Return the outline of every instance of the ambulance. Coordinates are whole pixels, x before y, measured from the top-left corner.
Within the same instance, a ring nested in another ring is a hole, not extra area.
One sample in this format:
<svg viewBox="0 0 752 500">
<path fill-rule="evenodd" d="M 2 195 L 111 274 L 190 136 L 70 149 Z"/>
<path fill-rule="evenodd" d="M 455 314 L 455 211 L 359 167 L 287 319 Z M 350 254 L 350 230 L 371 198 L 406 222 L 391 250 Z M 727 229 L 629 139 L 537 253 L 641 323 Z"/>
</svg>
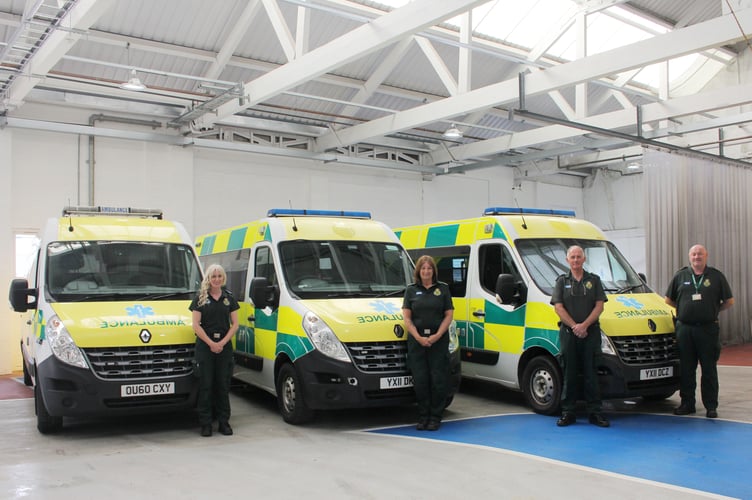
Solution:
<svg viewBox="0 0 752 500">
<path fill-rule="evenodd" d="M 485 210 L 482 217 L 400 228 L 394 231 L 414 259 L 423 254 L 432 255 L 437 262 L 439 279 L 449 285 L 453 297 L 461 352 L 463 377 L 491 381 L 522 392 L 534 412 L 548 415 L 559 414 L 562 389 L 558 318 L 550 301 L 556 277 L 569 272 L 565 251 L 572 245 L 582 246 L 586 257 L 585 269 L 600 276 L 608 298 L 600 318 L 601 350 L 597 365 L 602 398 L 607 399 L 640 397 L 665 400 L 679 388 L 679 365 L 672 311 L 660 296 L 653 292 L 617 249 L 594 224 L 576 218 L 573 211 L 493 207 Z"/>
<path fill-rule="evenodd" d="M 188 234 L 179 223 L 163 220 L 161 210 L 123 207 L 66 207 L 59 218 L 51 218 L 40 233 L 37 253 L 27 278 L 14 279 L 10 286 L 9 297 L 12 308 L 26 316 L 21 341 L 24 382 L 34 389 L 37 428 L 42 434 L 60 431 L 64 418 L 130 414 L 194 408 L 198 388 L 192 369 L 195 341 L 188 306 L 200 286 L 201 269 Z"/>
<path fill-rule="evenodd" d="M 262 389 L 276 396 L 280 413 L 288 424 L 302 424 L 314 418 L 317 410 L 356 408 L 410 404 L 415 402 L 412 378 L 406 366 L 407 334 L 401 311 L 405 288 L 412 281 L 413 263 L 391 229 L 382 223 L 371 219 L 371 213 L 323 210 L 271 209 L 265 218 L 198 237 L 195 245 L 204 268 L 217 262 L 226 270 L 228 288 L 240 303 L 239 317 L 240 327 L 233 341 L 235 366 L 233 377 L 239 381 Z M 460 383 L 460 361 L 456 330 L 451 328 L 447 356 L 451 356 L 452 381 L 447 406 Z"/>
</svg>

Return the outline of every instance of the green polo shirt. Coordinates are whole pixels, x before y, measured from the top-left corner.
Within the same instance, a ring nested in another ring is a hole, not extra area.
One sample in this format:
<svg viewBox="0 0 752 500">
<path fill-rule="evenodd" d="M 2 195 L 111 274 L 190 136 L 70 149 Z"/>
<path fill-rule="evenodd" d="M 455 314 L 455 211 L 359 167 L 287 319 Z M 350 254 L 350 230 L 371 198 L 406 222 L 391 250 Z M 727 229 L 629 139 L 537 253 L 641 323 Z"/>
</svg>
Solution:
<svg viewBox="0 0 752 500">
<path fill-rule="evenodd" d="M 608 299 L 603 289 L 601 281 L 598 275 L 585 271 L 581 281 L 578 281 L 572 276 L 571 271 L 564 275 L 561 275 L 557 278 L 550 303 L 553 304 L 562 303 L 569 314 L 576 323 L 582 323 L 590 314 L 598 301 L 606 302 Z"/>
<path fill-rule="evenodd" d="M 729 285 L 724 275 L 718 270 L 707 265 L 702 275 L 695 275 L 690 267 L 684 267 L 675 274 L 667 289 L 666 296 L 677 304 L 677 319 L 683 323 L 698 324 L 712 323 L 717 321 L 721 303 L 732 298 L 732 293 Z M 692 298 L 699 295 L 697 301 Z"/>
<path fill-rule="evenodd" d="M 402 308 L 411 310 L 412 313 L 411 318 L 417 330 L 421 335 L 426 336 L 437 332 L 440 325 L 443 320 L 446 311 L 454 309 L 448 285 L 442 282 L 437 282 L 428 288 L 423 287 L 422 284 L 410 284 L 406 289 L 404 298 Z"/>
</svg>

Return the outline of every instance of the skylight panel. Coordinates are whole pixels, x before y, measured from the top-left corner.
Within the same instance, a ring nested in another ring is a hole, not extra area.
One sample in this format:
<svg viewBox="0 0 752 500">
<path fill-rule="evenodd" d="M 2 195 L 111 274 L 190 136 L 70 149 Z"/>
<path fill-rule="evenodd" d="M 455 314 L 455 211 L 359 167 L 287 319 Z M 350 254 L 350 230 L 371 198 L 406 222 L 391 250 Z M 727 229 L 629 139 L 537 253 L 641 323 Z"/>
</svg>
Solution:
<svg viewBox="0 0 752 500">
<path fill-rule="evenodd" d="M 558 37 L 546 52 L 546 56 L 565 61 L 571 61 L 577 59 L 577 29 L 573 18 L 583 4 L 572 0 L 497 0 L 485 4 L 473 10 L 472 22 L 474 33 L 498 39 L 515 46 L 530 50 L 535 49 L 540 42 L 561 31 Z M 594 55 L 669 32 L 668 26 L 643 17 L 618 5 L 587 14 L 587 55 Z M 722 61 L 729 58 L 720 52 L 710 59 L 702 54 L 692 54 L 669 61 L 668 74 L 672 89 L 679 86 L 688 87 L 687 83 L 690 77 L 705 81 L 724 66 Z M 657 90 L 660 82 L 660 63 L 642 68 L 629 80 Z M 398 8 L 407 4 L 412 0 L 377 0 L 383 4 Z M 445 22 L 459 28 L 461 18 L 457 17 Z"/>
</svg>

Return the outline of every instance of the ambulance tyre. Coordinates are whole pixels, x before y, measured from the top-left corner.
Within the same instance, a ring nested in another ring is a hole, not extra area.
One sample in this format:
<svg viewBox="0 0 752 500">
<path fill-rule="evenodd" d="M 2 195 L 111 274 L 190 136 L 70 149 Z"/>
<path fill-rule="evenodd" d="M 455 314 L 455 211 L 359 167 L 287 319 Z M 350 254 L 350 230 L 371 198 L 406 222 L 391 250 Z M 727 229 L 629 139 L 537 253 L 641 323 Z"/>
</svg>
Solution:
<svg viewBox="0 0 752 500">
<path fill-rule="evenodd" d="M 37 428 L 40 433 L 45 434 L 50 434 L 62 430 L 63 418 L 59 416 L 52 416 L 49 414 L 42 397 L 38 377 L 37 382 L 34 387 L 35 409 L 37 420 Z"/>
<path fill-rule="evenodd" d="M 529 361 L 523 372 L 521 383 L 522 390 L 528 403 L 536 413 L 547 415 L 554 415 L 559 414 L 562 391 L 562 378 L 560 370 L 555 360 L 548 356 L 536 356 Z"/>
<path fill-rule="evenodd" d="M 302 390 L 302 384 L 294 366 L 286 362 L 281 368 L 278 374 L 276 383 L 277 399 L 279 410 L 285 422 L 295 425 L 306 423 L 314 418 L 314 411 L 309 408 L 304 401 Z"/>
</svg>

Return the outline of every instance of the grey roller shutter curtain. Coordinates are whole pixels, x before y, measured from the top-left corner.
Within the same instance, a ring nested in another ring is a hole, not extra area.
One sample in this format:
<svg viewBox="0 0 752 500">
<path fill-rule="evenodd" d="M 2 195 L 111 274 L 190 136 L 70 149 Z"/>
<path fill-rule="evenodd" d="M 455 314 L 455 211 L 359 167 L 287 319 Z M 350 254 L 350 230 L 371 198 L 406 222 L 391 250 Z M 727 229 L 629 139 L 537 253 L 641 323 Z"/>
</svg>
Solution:
<svg viewBox="0 0 752 500">
<path fill-rule="evenodd" d="M 752 342 L 750 300 L 750 281 L 752 274 L 752 169 L 722 162 L 696 158 L 681 154 L 645 149 L 643 155 L 646 251 L 648 282 L 662 296 L 675 270 L 688 264 L 688 250 L 694 244 L 703 244 L 709 251 L 708 264 L 721 270 L 729 281 L 736 303 L 730 310 L 720 314 L 722 344 L 736 344 Z"/>
</svg>

